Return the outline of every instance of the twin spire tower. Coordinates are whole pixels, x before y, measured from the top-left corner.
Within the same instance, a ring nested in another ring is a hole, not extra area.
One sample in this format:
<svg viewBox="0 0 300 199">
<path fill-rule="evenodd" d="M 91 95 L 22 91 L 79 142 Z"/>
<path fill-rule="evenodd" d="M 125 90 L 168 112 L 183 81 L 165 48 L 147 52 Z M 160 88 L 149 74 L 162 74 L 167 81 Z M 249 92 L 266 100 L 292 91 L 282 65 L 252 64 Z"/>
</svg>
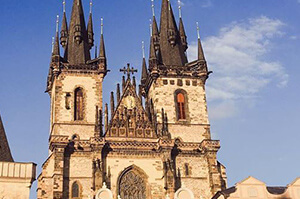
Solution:
<svg viewBox="0 0 300 199">
<path fill-rule="evenodd" d="M 101 31 L 99 51 L 93 59 L 90 52 L 95 45 L 95 36 L 93 28 L 92 3 L 90 9 L 87 25 L 85 20 L 82 0 L 73 0 L 73 5 L 70 20 L 68 20 L 64 1 L 61 29 L 58 18 L 47 82 L 46 92 L 50 95 L 51 102 L 49 148 L 49 155 L 43 165 L 42 172 L 38 178 L 38 199 L 74 199 L 101 198 L 102 191 L 107 191 L 114 199 L 121 198 L 147 199 L 156 198 L 179 198 L 180 193 L 185 199 L 194 198 L 210 199 L 216 192 L 226 188 L 226 176 L 225 167 L 217 161 L 217 153 L 220 147 L 219 141 L 211 139 L 210 126 L 207 109 L 205 85 L 210 73 L 207 66 L 201 43 L 198 25 L 198 59 L 190 62 L 187 57 L 188 42 L 181 12 L 181 4 L 179 0 L 179 21 L 175 18 L 170 0 L 161 0 L 161 13 L 159 23 L 156 19 L 153 0 L 152 5 L 153 18 L 151 25 L 151 32 L 148 64 L 145 55 L 145 47 L 143 42 L 143 59 L 141 69 L 141 79 L 138 86 L 134 74 L 138 71 L 129 65 L 120 71 L 125 73 L 117 87 L 116 92 L 104 93 L 103 88 L 103 83 L 108 71 L 103 31 L 103 19 L 101 19 Z M 103 104 L 103 98 L 105 94 L 110 96 L 110 103 Z"/>
</svg>

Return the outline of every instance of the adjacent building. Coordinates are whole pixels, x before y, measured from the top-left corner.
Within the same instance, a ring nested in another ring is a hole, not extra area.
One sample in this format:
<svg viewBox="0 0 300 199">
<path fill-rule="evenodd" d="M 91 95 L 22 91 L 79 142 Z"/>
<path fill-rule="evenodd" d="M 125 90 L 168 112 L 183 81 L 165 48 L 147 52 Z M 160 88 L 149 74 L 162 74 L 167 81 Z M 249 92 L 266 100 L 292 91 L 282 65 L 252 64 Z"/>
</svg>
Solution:
<svg viewBox="0 0 300 199">
<path fill-rule="evenodd" d="M 36 164 L 32 163 L 22 163 L 14 162 L 7 139 L 2 121 L 1 116 L 0 117 L 0 199 L 29 199 L 30 189 L 32 184 L 35 180 L 36 176 Z"/>
<path fill-rule="evenodd" d="M 221 191 L 220 191 L 211 199 L 247 199 L 251 198 L 256 199 L 256 198 L 267 199 L 300 199 L 300 178 L 295 179 L 293 182 L 288 185 L 283 187 L 275 186 L 268 186 L 263 182 L 251 176 L 238 183 L 234 186 L 225 190 Z"/>
</svg>

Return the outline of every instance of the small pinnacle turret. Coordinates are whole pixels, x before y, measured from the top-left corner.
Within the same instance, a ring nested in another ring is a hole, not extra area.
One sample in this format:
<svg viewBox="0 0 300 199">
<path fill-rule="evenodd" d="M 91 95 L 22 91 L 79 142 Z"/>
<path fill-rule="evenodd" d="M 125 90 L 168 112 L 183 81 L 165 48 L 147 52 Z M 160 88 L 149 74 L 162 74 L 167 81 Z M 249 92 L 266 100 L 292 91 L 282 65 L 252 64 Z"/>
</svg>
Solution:
<svg viewBox="0 0 300 199">
<path fill-rule="evenodd" d="M 64 49 L 66 48 L 68 36 L 68 27 L 66 13 L 65 6 L 66 2 L 64 0 L 63 5 L 63 17 L 62 21 L 61 32 L 60 43 Z"/>
<path fill-rule="evenodd" d="M 90 8 L 89 19 L 87 27 L 88 35 L 88 41 L 90 49 L 94 46 L 94 34 L 93 27 L 92 12 L 92 0 L 90 3 Z"/>
<path fill-rule="evenodd" d="M 197 25 L 197 29 L 198 43 L 198 60 L 201 61 L 205 61 L 205 57 L 204 52 L 202 46 L 200 35 L 200 30 L 198 22 L 196 23 Z"/>
<path fill-rule="evenodd" d="M 188 48 L 187 38 L 185 30 L 184 25 L 182 18 L 183 17 L 180 17 L 179 22 L 179 31 L 180 35 L 183 48 L 185 52 L 186 52 L 186 51 Z"/>
<path fill-rule="evenodd" d="M 148 73 L 146 61 L 145 56 L 145 49 L 144 42 L 142 42 L 143 59 L 142 64 L 142 71 L 141 84 L 143 85 L 145 84 L 148 77 Z"/>
<path fill-rule="evenodd" d="M 103 29 L 104 27 L 103 21 L 103 18 L 101 18 L 101 34 L 99 50 L 99 53 L 100 65 L 101 63 L 106 70 L 107 63 L 106 58 L 105 44 L 104 39 Z"/>
<path fill-rule="evenodd" d="M 58 28 L 59 22 L 59 17 L 57 14 L 56 27 L 56 33 L 54 43 L 53 49 L 52 56 L 56 56 L 60 57 L 60 52 L 59 37 L 59 32 Z"/>
</svg>

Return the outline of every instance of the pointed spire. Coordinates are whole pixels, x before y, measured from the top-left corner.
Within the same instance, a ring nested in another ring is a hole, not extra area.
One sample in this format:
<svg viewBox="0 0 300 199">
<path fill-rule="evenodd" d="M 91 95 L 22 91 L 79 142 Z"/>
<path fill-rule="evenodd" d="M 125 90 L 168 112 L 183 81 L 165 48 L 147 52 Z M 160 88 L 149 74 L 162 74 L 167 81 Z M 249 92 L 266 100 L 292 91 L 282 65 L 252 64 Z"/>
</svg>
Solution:
<svg viewBox="0 0 300 199">
<path fill-rule="evenodd" d="M 152 6 L 151 4 L 152 10 L 152 14 L 154 18 L 155 16 L 155 9 L 154 0 L 151 0 Z"/>
<path fill-rule="evenodd" d="M 122 76 L 122 91 L 124 94 L 125 87 L 126 85 L 125 76 Z"/>
<path fill-rule="evenodd" d="M 107 62 L 105 48 L 103 29 L 104 25 L 103 22 L 103 18 L 101 18 L 101 34 L 99 50 L 99 55 L 100 61 L 104 66 L 105 70 L 107 66 Z"/>
<path fill-rule="evenodd" d="M 86 28 L 84 14 L 81 0 L 73 0 L 73 4 L 71 18 L 69 30 L 68 39 L 65 55 L 65 59 L 72 65 L 84 64 L 91 59 L 90 54 L 90 48 L 88 34 Z"/>
<path fill-rule="evenodd" d="M 90 49 L 94 46 L 94 35 L 93 28 L 92 13 L 92 0 L 90 2 L 90 8 L 89 19 L 87 28 L 88 34 L 88 41 Z"/>
<path fill-rule="evenodd" d="M 148 76 L 148 72 L 146 62 L 145 55 L 145 51 L 144 40 L 142 43 L 143 55 L 142 70 L 142 74 L 141 83 L 143 86 L 146 82 Z"/>
<path fill-rule="evenodd" d="M 184 66 L 187 62 L 187 58 L 182 45 L 178 29 L 176 23 L 171 4 L 169 0 L 162 0 L 162 6 L 161 13 L 159 39 L 160 46 L 160 50 L 162 62 L 165 66 Z"/>
<path fill-rule="evenodd" d="M 117 84 L 117 93 L 116 91 L 117 95 L 117 104 L 119 104 L 121 97 L 120 88 L 120 84 Z"/>
<path fill-rule="evenodd" d="M 111 92 L 110 103 L 111 113 L 111 117 L 114 113 L 115 109 L 114 93 L 115 92 Z"/>
<path fill-rule="evenodd" d="M 0 147 L 1 145 L 0 150 L 0 161 L 5 162 L 13 162 L 13 160 L 9 145 L 4 128 L 1 117 L 1 114 L 0 116 Z"/>
<path fill-rule="evenodd" d="M 61 31 L 60 43 L 64 49 L 65 48 L 66 48 L 68 36 L 68 27 L 66 13 L 66 1 L 64 0 L 63 3 L 63 18 L 62 22 Z"/>
<path fill-rule="evenodd" d="M 136 79 L 134 75 L 133 77 L 132 84 L 135 89 L 136 89 Z"/>
<path fill-rule="evenodd" d="M 106 102 L 105 107 L 105 111 L 104 115 L 105 119 L 104 124 L 105 122 L 105 133 L 107 131 L 108 127 L 108 105 Z"/>
<path fill-rule="evenodd" d="M 57 15 L 56 26 L 56 33 L 53 49 L 52 56 L 60 56 L 60 52 L 59 39 L 59 32 L 58 28 L 59 24 L 59 15 Z"/>
<path fill-rule="evenodd" d="M 181 39 L 182 45 L 185 52 L 186 52 L 186 51 L 188 48 L 187 40 L 187 36 L 185 30 L 183 21 L 182 16 L 181 5 L 181 1 L 179 0 L 178 1 L 179 17 L 180 17 L 179 22 L 179 32 Z"/>
<path fill-rule="evenodd" d="M 168 0 L 169 7 L 168 10 L 169 15 L 168 16 L 168 38 L 171 45 L 174 46 L 176 44 L 177 34 L 177 28 L 174 15 L 172 10 L 170 1 Z"/>
<path fill-rule="evenodd" d="M 199 23 L 197 22 L 196 21 L 197 29 L 198 43 L 198 60 L 203 61 L 205 61 L 204 51 L 203 50 L 201 42 L 200 33 Z"/>
</svg>

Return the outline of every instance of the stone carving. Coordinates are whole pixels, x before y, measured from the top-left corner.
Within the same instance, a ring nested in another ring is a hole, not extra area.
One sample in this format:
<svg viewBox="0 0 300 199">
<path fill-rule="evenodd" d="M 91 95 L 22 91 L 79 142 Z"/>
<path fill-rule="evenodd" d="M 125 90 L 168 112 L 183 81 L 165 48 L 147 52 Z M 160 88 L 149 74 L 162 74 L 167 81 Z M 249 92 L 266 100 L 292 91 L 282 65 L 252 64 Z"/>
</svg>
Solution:
<svg viewBox="0 0 300 199">
<path fill-rule="evenodd" d="M 142 177 L 132 170 L 129 171 L 123 175 L 120 181 L 119 188 L 119 195 L 120 195 L 122 199 L 146 199 L 146 185 L 144 180 Z"/>
</svg>

